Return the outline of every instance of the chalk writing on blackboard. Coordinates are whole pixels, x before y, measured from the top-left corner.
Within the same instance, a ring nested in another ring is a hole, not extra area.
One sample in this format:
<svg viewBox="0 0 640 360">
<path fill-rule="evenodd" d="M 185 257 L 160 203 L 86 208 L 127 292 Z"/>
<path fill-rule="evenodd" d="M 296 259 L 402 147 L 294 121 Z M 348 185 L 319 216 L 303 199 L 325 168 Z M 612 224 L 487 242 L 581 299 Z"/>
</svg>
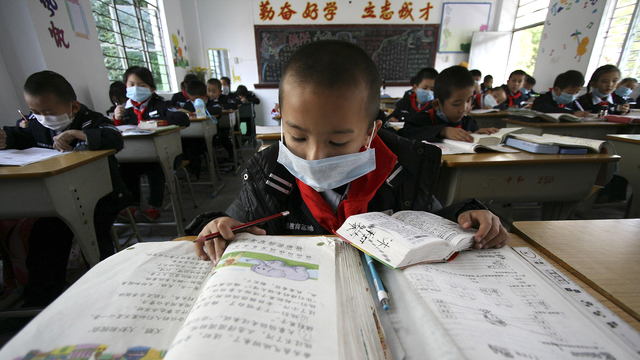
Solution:
<svg viewBox="0 0 640 360">
<path fill-rule="evenodd" d="M 307 43 L 327 39 L 335 39 L 351 42 L 363 48 L 377 64 L 382 78 L 389 82 L 406 82 L 422 68 L 434 65 L 435 60 L 438 32 L 438 25 L 409 25 L 373 26 L 255 26 L 258 65 L 261 83 L 274 84 L 279 83 L 282 71 L 285 63 L 297 49 Z"/>
</svg>

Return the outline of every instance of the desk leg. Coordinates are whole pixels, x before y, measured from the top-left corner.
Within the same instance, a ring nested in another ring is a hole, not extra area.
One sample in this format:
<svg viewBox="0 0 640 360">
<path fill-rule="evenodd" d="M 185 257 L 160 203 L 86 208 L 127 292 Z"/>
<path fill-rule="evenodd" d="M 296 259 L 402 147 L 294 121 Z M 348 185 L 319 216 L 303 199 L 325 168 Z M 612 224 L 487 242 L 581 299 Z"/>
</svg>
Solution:
<svg viewBox="0 0 640 360">
<path fill-rule="evenodd" d="M 214 188 L 212 195 L 214 198 L 224 186 L 224 183 L 220 182 L 221 178 L 215 157 L 215 153 L 213 147 L 212 140 L 214 136 L 217 132 L 217 124 L 209 123 L 203 126 L 204 137 L 206 144 L 208 155 L 209 165 L 208 163 L 209 172 L 211 183 Z"/>
<path fill-rule="evenodd" d="M 169 186 L 170 195 L 178 236 L 184 236 L 183 216 L 181 202 L 179 199 L 178 194 L 179 188 L 175 181 L 173 170 L 174 159 L 182 152 L 180 137 L 180 132 L 175 132 L 175 133 L 154 137 L 154 143 L 159 158 L 159 162 L 163 169 L 167 183 Z M 170 136 L 173 140 L 169 140 Z"/>
<path fill-rule="evenodd" d="M 51 200 L 53 209 L 57 214 L 71 229 L 75 235 L 86 259 L 92 267 L 100 261 L 100 255 L 94 225 L 94 210 L 98 200 L 112 191 L 107 157 L 99 160 L 55 176 L 49 177 L 44 180 L 47 191 Z"/>
</svg>

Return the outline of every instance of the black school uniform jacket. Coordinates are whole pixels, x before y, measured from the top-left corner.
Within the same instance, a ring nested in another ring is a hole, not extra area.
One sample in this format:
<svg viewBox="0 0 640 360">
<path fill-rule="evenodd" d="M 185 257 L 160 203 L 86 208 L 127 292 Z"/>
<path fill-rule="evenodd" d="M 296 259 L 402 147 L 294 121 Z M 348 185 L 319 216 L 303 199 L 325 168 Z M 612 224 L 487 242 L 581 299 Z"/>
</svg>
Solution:
<svg viewBox="0 0 640 360">
<path fill-rule="evenodd" d="M 180 103 L 185 103 L 190 100 L 185 96 L 183 92 L 181 91 L 182 92 L 174 93 L 170 101 L 171 106 L 175 107 L 180 108 Z"/>
<path fill-rule="evenodd" d="M 207 103 L 205 105 L 208 112 L 213 116 L 218 116 L 222 114 L 222 107 L 219 102 L 217 102 L 211 99 L 208 99 Z M 190 112 L 195 112 L 195 107 L 193 103 L 189 100 L 187 103 L 185 103 L 184 109 Z"/>
<path fill-rule="evenodd" d="M 254 105 L 258 105 L 260 104 L 260 100 L 253 92 L 249 91 L 248 91 L 245 97 L 248 103 L 253 103 Z M 233 99 L 234 102 L 238 104 L 242 104 L 243 102 L 237 94 L 238 93 L 234 93 L 227 96 L 232 99 Z"/>
<path fill-rule="evenodd" d="M 611 93 L 613 104 L 603 105 L 599 105 L 593 104 L 592 93 L 588 91 L 588 93 L 581 95 L 577 100 L 586 112 L 587 111 L 594 113 L 598 113 L 603 110 L 607 110 L 609 115 L 620 115 L 621 113 L 616 111 L 616 105 L 626 104 L 628 102 L 623 98 L 615 93 Z"/>
<path fill-rule="evenodd" d="M 88 139 L 84 144 L 88 150 L 102 150 L 113 149 L 120 151 L 124 145 L 122 137 L 119 131 L 108 118 L 97 112 L 88 109 L 85 105 L 81 105 L 80 110 L 75 116 L 68 130 L 82 130 Z M 33 147 L 53 148 L 53 138 L 57 134 L 39 123 L 33 115 L 29 115 L 28 128 L 12 127 L 7 126 L 3 128 L 7 135 L 7 149 L 25 149 Z M 118 211 L 129 205 L 131 201 L 131 196 L 126 186 L 119 176 L 117 160 L 113 154 L 108 159 L 113 191 L 105 196 L 110 200 L 107 205 L 113 211 Z M 83 144 L 77 139 L 69 145 L 75 147 Z"/>
<path fill-rule="evenodd" d="M 213 101 L 221 106 L 223 110 L 233 110 L 238 109 L 240 104 L 242 103 L 239 99 L 236 101 L 235 97 L 231 97 L 228 95 L 220 94 L 217 99 L 212 99 L 212 102 Z"/>
<path fill-rule="evenodd" d="M 156 94 L 153 94 L 149 100 L 146 107 L 143 112 L 144 119 L 149 120 L 166 120 L 169 125 L 175 125 L 187 127 L 190 125 L 188 115 L 180 111 L 170 109 L 170 108 L 163 98 Z M 133 109 L 133 107 L 125 108 L 125 113 L 123 116 L 123 124 L 138 125 L 138 118 Z"/>
<path fill-rule="evenodd" d="M 429 102 L 428 109 L 416 115 L 406 122 L 404 126 L 399 132 L 400 135 L 410 139 L 422 141 L 435 142 L 443 140 L 440 133 L 444 127 L 460 127 L 465 130 L 472 132 L 476 132 L 479 128 L 474 118 L 470 116 L 466 115 L 457 123 L 448 122 L 442 119 L 437 115 L 435 110 Z"/>
<path fill-rule="evenodd" d="M 417 95 L 415 92 L 407 96 L 406 92 L 404 97 L 396 102 L 396 106 L 393 112 L 390 116 L 395 118 L 399 121 L 408 121 L 412 117 L 418 113 L 425 111 L 427 103 L 420 106 L 417 101 Z"/>
<path fill-rule="evenodd" d="M 271 235 L 323 235 L 330 234 L 316 220 L 302 198 L 294 176 L 283 166 L 277 162 L 279 146 L 271 146 L 257 153 L 248 161 L 247 168 L 243 173 L 243 187 L 240 194 L 225 212 L 210 212 L 199 215 L 184 229 L 188 235 L 197 235 L 208 222 L 218 217 L 229 216 L 242 222 L 251 221 L 287 210 L 291 213 L 286 217 L 261 225 Z M 377 191 L 368 205 L 368 212 L 391 210 L 395 211 L 408 210 L 431 211 L 456 222 L 459 214 L 468 210 L 485 209 L 484 205 L 476 201 L 460 203 L 443 208 L 433 195 L 438 177 L 441 154 L 441 150 L 429 144 L 405 139 L 382 129 L 377 133 L 386 145 L 398 158 L 394 169 L 383 184 Z"/>
<path fill-rule="evenodd" d="M 550 91 L 541 95 L 535 99 L 532 106 L 532 110 L 539 111 L 545 113 L 568 113 L 572 114 L 576 111 L 580 111 L 580 107 L 577 103 L 578 100 L 574 100 L 572 103 L 563 105 L 558 104 L 554 99 L 551 91 Z"/>
<path fill-rule="evenodd" d="M 515 105 L 521 108 L 528 97 L 518 90 L 517 94 L 512 94 L 506 84 L 501 86 L 505 91 L 507 95 L 507 100 L 496 107 L 501 110 L 505 110 Z"/>
</svg>

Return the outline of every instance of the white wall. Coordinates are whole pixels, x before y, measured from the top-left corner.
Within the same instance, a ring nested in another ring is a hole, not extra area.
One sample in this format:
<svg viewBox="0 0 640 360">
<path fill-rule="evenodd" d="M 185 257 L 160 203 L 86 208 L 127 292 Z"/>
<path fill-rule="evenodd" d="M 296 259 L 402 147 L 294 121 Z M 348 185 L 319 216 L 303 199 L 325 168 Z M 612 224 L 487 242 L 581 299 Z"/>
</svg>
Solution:
<svg viewBox="0 0 640 360">
<path fill-rule="evenodd" d="M 234 74 L 241 79 L 232 85 L 232 90 L 239 84 L 245 85 L 261 99 L 261 105 L 256 107 L 258 124 L 273 124 L 270 119 L 270 113 L 277 98 L 277 89 L 254 89 L 254 84 L 259 83 L 254 32 L 254 25 L 299 24 L 316 24 L 321 25 L 338 24 L 418 24 L 425 21 L 419 18 L 420 14 L 418 10 L 427 4 L 413 1 L 413 12 L 414 22 L 400 20 L 397 16 L 397 12 L 402 2 L 392 2 L 392 8 L 395 12 L 393 20 L 387 21 L 376 19 L 362 19 L 363 10 L 368 1 L 362 0 L 337 0 L 338 9 L 334 21 L 329 22 L 324 19 L 322 9 L 325 2 L 316 2 L 320 8 L 318 20 L 302 19 L 301 15 L 305 8 L 307 1 L 297 0 L 289 0 L 292 8 L 298 12 L 289 22 L 276 15 L 272 21 L 261 21 L 259 17 L 260 0 L 236 0 L 232 1 L 212 0 L 181 0 L 184 25 L 190 43 L 194 43 L 194 39 L 201 35 L 202 41 L 203 59 L 201 64 L 197 64 L 192 51 L 190 60 L 194 66 L 203 66 L 207 48 L 225 48 L 229 50 Z M 439 71 L 468 60 L 468 53 L 437 53 L 435 67 Z M 498 21 L 502 0 L 485 0 L 492 3 L 489 31 L 498 30 Z M 428 24 L 440 24 L 443 1 L 431 1 L 432 8 L 430 14 Z M 388 87 L 387 90 L 391 96 L 400 97 L 407 88 L 403 87 Z M 277 13 L 286 0 L 273 0 L 269 2 Z M 380 7 L 384 2 L 374 1 L 376 15 L 380 13 Z M 168 11 L 167 16 L 173 16 Z"/>
<path fill-rule="evenodd" d="M 8 76 L 0 76 L 0 85 L 4 91 L 13 91 L 14 95 L 23 111 L 29 111 L 22 97 L 22 86 L 29 75 L 37 71 L 51 70 L 61 74 L 72 84 L 80 102 L 97 111 L 103 112 L 111 105 L 108 96 L 109 83 L 99 43 L 89 0 L 80 0 L 86 19 L 90 34 L 90 39 L 77 37 L 72 28 L 64 1 L 58 1 L 58 9 L 52 18 L 50 12 L 39 1 L 4 1 L 0 17 L 0 29 L 3 35 L 0 41 L 0 48 Z M 64 30 L 64 39 L 70 48 L 58 48 L 48 29 L 51 27 L 51 20 L 57 28 Z M 0 119 L 1 125 L 15 125 L 16 118 L 11 110 L 8 116 Z"/>
</svg>

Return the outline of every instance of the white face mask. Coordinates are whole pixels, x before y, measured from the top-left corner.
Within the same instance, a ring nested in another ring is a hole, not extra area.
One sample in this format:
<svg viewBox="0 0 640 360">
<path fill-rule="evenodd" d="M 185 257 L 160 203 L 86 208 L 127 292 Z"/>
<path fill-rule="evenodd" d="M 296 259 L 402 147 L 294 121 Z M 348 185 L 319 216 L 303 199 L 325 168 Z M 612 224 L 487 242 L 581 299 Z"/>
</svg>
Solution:
<svg viewBox="0 0 640 360">
<path fill-rule="evenodd" d="M 495 99 L 492 95 L 488 94 L 484 96 L 484 105 L 487 105 L 492 107 L 492 108 L 498 105 L 497 101 Z"/>
<path fill-rule="evenodd" d="M 364 152 L 337 156 L 327 158 L 318 160 L 306 160 L 299 157 L 292 153 L 284 144 L 282 140 L 279 143 L 279 153 L 277 162 L 281 164 L 294 176 L 315 190 L 319 192 L 337 188 L 350 182 L 376 169 L 375 150 L 370 148 L 371 142 L 373 138 L 373 129 L 369 144 Z"/>
<path fill-rule="evenodd" d="M 230 91 L 230 87 L 228 86 L 222 86 L 222 92 L 224 95 L 228 95 Z"/>
<path fill-rule="evenodd" d="M 41 125 L 52 130 L 57 131 L 64 129 L 72 123 L 73 113 L 72 113 L 71 117 L 66 113 L 54 116 L 52 115 L 39 115 L 33 114 Z"/>
</svg>

